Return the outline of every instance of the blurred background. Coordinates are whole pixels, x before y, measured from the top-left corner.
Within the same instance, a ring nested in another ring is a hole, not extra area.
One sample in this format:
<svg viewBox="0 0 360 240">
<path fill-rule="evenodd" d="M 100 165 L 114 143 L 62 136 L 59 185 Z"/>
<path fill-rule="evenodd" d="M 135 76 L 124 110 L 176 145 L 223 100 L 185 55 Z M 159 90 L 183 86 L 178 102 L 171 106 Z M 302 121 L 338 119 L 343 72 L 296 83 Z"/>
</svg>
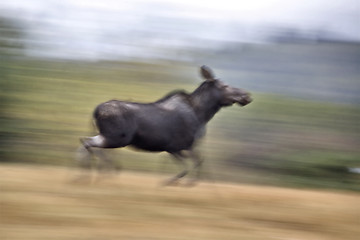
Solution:
<svg viewBox="0 0 360 240">
<path fill-rule="evenodd" d="M 205 64 L 211 67 L 217 76 L 230 85 L 246 89 L 253 94 L 254 102 L 243 108 L 235 107 L 224 109 L 209 123 L 207 135 L 200 147 L 205 161 L 204 172 L 214 175 L 216 179 L 236 182 L 301 187 L 330 188 L 360 190 L 360 175 L 355 173 L 360 167 L 360 34 L 359 23 L 360 3 L 356 0 L 329 1 L 325 0 L 309 1 L 261 0 L 243 1 L 138 0 L 130 1 L 102 0 L 97 1 L 12 0 L 0 2 L 0 162 L 70 166 L 76 166 L 74 157 L 81 136 L 94 135 L 91 123 L 92 112 L 97 104 L 112 99 L 146 102 L 155 101 L 175 89 L 194 90 L 200 83 L 199 66 Z M 123 149 L 111 151 L 113 158 L 122 163 L 125 170 L 147 171 L 158 173 L 173 172 L 177 169 L 165 154 L 144 153 Z"/>
</svg>

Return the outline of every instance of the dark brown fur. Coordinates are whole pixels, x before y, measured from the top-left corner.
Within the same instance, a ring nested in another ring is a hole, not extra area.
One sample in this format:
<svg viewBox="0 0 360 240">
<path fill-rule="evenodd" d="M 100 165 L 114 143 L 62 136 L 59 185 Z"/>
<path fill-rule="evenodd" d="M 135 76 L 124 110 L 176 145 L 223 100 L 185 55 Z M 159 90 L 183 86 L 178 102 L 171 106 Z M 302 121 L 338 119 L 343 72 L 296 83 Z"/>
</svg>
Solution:
<svg viewBox="0 0 360 240">
<path fill-rule="evenodd" d="M 153 103 L 140 103 L 112 100 L 101 104 L 97 106 L 94 112 L 94 118 L 99 132 L 98 136 L 82 139 L 82 142 L 85 149 L 89 150 L 94 147 L 101 148 L 115 148 L 124 147 L 130 145 L 148 151 L 166 151 L 173 155 L 177 160 L 181 160 L 184 155 L 183 151 L 192 151 L 195 141 L 204 135 L 204 130 L 207 123 L 222 107 L 230 106 L 236 103 L 244 106 L 252 101 L 249 94 L 246 91 L 228 86 L 219 80 L 215 79 L 211 70 L 204 65 L 201 69 L 201 73 L 205 80 L 193 93 L 187 93 L 183 91 L 176 91 Z M 172 179 L 175 180 L 186 175 L 187 170 L 185 170 Z M 195 167 L 200 166 L 200 161 L 198 158 L 195 162 Z"/>
</svg>

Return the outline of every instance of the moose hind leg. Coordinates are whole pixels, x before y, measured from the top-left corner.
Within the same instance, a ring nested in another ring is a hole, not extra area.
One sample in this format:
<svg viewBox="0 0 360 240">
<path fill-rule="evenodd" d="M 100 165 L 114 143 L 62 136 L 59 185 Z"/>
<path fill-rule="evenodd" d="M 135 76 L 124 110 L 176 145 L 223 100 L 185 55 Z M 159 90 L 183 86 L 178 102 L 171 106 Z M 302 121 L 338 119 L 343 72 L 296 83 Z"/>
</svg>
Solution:
<svg viewBox="0 0 360 240">
<path fill-rule="evenodd" d="M 98 135 L 93 137 L 89 137 L 81 138 L 80 140 L 85 148 L 90 152 L 91 152 L 90 148 L 93 147 L 103 148 L 107 146 L 106 145 L 105 137 L 102 136 L 102 135 Z"/>
<path fill-rule="evenodd" d="M 101 135 L 96 135 L 98 136 L 84 138 L 82 139 L 81 140 L 83 144 L 84 148 L 86 148 L 89 153 L 90 153 L 99 160 L 98 164 L 97 165 L 97 170 L 100 172 L 105 173 L 109 173 L 114 170 L 117 171 L 121 169 L 121 166 L 117 165 L 112 159 L 112 158 L 108 156 L 109 155 L 104 152 L 104 148 L 108 148 L 109 147 L 107 143 L 112 141 L 106 141 L 106 138 Z M 96 148 L 97 149 L 92 149 L 92 148 Z"/>
<path fill-rule="evenodd" d="M 90 169 L 91 167 L 91 154 L 82 144 L 77 150 L 76 154 L 76 158 L 78 165 L 82 168 L 86 169 Z"/>
<path fill-rule="evenodd" d="M 91 166 L 91 158 L 94 153 L 91 148 L 93 147 L 97 147 L 102 148 L 105 146 L 105 138 L 100 135 L 96 135 L 98 136 L 90 137 L 85 137 L 80 139 L 82 145 L 78 150 L 78 154 L 77 158 L 81 167 L 86 168 L 90 168 Z"/>
<path fill-rule="evenodd" d="M 96 149 L 96 151 L 94 151 L 94 155 L 99 159 L 99 162 L 97 166 L 97 170 L 102 173 L 115 173 L 121 170 L 121 166 L 115 162 L 114 162 L 112 157 L 110 155 L 109 157 L 109 152 L 105 152 L 105 150 L 101 149 Z"/>
</svg>

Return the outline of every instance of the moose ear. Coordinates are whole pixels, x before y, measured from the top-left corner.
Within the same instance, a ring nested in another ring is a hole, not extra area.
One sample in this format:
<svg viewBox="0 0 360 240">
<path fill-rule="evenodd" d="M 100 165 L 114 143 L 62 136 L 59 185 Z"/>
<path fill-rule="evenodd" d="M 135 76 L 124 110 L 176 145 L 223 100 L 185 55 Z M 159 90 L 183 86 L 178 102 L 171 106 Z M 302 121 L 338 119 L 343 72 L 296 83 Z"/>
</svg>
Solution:
<svg viewBox="0 0 360 240">
<path fill-rule="evenodd" d="M 204 65 L 202 65 L 200 71 L 201 69 L 201 74 L 203 78 L 204 78 L 208 81 L 212 81 L 216 78 L 215 77 L 211 69 L 208 67 Z"/>
</svg>

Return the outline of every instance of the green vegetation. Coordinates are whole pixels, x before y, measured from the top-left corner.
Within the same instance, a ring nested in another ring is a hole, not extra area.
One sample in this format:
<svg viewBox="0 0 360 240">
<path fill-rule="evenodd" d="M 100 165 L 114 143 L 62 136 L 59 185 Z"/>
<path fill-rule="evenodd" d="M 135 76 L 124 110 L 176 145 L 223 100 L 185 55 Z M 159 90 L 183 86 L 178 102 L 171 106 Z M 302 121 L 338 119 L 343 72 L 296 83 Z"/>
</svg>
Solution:
<svg viewBox="0 0 360 240">
<path fill-rule="evenodd" d="M 360 180 L 358 175 L 348 172 L 347 167 L 360 167 L 359 133 L 360 109 L 354 105 L 312 101 L 254 92 L 254 102 L 243 108 L 236 106 L 222 110 L 209 124 L 207 137 L 201 142 L 200 149 L 206 161 L 204 172 L 210 174 L 216 174 L 216 179 L 244 182 L 304 187 L 342 188 L 356 190 L 360 190 Z M 1 80 L 2 109 L 1 120 L 1 161 L 34 163 L 75 166 L 75 153 L 79 143 L 79 137 L 92 135 L 95 131 L 92 126 L 91 115 L 94 108 L 98 103 L 114 98 L 132 101 L 148 102 L 156 100 L 175 89 L 185 89 L 190 92 L 201 82 L 196 67 L 169 63 L 103 62 L 94 63 L 74 62 L 52 62 L 22 59 L 24 60 L 9 60 L 1 65 L 7 76 Z M 174 171 L 177 167 L 170 164 L 164 154 L 151 154 L 123 149 L 112 152 L 113 157 L 123 165 L 125 169 L 160 172 Z"/>
</svg>

